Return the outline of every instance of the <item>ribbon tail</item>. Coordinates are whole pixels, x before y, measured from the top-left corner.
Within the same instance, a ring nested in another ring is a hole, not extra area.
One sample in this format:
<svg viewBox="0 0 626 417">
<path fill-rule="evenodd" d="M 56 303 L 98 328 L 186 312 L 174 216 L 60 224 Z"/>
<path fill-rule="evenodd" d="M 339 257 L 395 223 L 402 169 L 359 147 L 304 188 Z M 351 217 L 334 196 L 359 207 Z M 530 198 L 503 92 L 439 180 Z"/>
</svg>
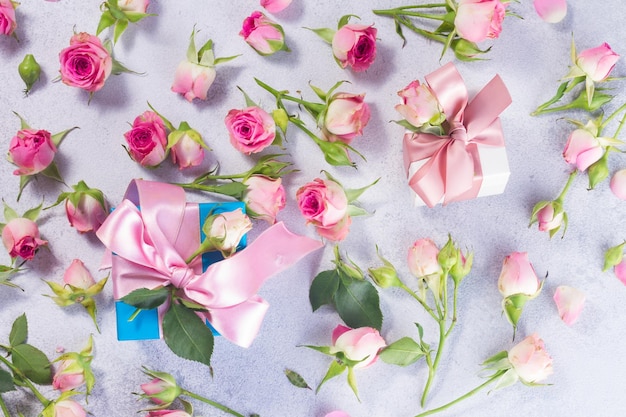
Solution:
<svg viewBox="0 0 626 417">
<path fill-rule="evenodd" d="M 269 307 L 269 303 L 258 296 L 255 296 L 236 306 L 217 309 L 202 314 L 221 335 L 230 341 L 242 347 L 246 348 L 250 346 L 260 329 L 264 317 Z"/>
</svg>

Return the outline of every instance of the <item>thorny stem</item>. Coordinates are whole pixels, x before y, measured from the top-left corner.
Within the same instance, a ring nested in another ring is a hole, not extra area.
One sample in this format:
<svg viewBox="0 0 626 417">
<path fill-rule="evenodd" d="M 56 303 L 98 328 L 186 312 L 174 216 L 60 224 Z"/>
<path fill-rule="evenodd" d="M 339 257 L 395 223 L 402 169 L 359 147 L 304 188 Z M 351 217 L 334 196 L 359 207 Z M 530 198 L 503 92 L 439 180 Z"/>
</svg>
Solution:
<svg viewBox="0 0 626 417">
<path fill-rule="evenodd" d="M 237 417 L 245 417 L 245 416 L 221 404 L 201 396 L 191 392 L 183 389 L 182 394 L 203 402 L 212 406 L 220 410 Z"/>
</svg>

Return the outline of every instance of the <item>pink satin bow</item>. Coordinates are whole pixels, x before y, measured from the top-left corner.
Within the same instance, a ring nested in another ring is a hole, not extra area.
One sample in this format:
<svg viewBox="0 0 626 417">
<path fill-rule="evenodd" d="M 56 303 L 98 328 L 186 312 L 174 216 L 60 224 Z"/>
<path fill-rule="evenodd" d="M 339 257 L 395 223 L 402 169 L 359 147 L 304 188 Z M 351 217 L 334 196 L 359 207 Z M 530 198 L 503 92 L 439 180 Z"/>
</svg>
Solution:
<svg viewBox="0 0 626 417">
<path fill-rule="evenodd" d="M 468 103 L 468 93 L 463 80 L 453 63 L 449 63 L 424 77 L 443 109 L 446 119 L 444 126 L 448 136 L 439 136 L 421 132 L 405 134 L 403 142 L 404 165 L 407 172 L 412 162 L 428 159 L 409 180 L 409 185 L 430 208 L 443 199 L 444 205 L 450 202 L 476 197 L 482 184 L 482 172 L 477 145 L 483 145 L 504 147 L 504 139 L 498 115 L 511 104 L 511 98 L 501 78 L 497 75 Z"/>
<path fill-rule="evenodd" d="M 229 258 L 210 265 L 203 274 L 199 259 L 188 266 L 184 261 L 199 245 L 199 217 L 197 204 L 186 204 L 184 189 L 170 184 L 139 180 L 133 180 L 129 186 L 124 200 L 110 215 L 96 233 L 107 248 L 115 254 L 112 259 L 114 295 L 117 299 L 138 288 L 152 288 L 162 285 L 173 285 L 181 290 L 184 297 L 205 307 L 208 311 L 201 313 L 221 335 L 241 346 L 248 347 L 258 332 L 268 306 L 267 302 L 257 295 L 257 291 L 266 279 L 286 269 L 312 251 L 324 246 L 320 241 L 293 234 L 281 223 L 275 224 L 261 234 L 246 248 Z"/>
</svg>

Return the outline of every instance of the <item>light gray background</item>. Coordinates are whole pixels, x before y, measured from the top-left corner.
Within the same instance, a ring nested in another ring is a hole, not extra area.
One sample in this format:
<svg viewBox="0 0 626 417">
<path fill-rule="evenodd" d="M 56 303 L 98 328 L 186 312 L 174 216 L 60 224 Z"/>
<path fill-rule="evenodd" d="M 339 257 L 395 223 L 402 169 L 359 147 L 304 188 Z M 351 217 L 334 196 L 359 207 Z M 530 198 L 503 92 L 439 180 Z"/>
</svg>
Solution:
<svg viewBox="0 0 626 417">
<path fill-rule="evenodd" d="M 314 228 L 306 226 L 295 205 L 295 190 L 327 169 L 349 188 L 358 188 L 381 176 L 379 184 L 361 197 L 362 206 L 375 214 L 355 219 L 341 250 L 364 268 L 380 265 L 375 254 L 376 243 L 407 281 L 411 279 L 405 260 L 408 247 L 418 238 L 430 237 L 442 245 L 449 232 L 461 246 L 475 250 L 475 266 L 462 285 L 459 301 L 460 322 L 450 339 L 427 406 L 441 405 L 481 383 L 480 364 L 486 357 L 512 346 L 510 326 L 500 312 L 501 299 L 496 284 L 504 256 L 513 251 L 527 251 L 539 275 L 550 273 L 542 294 L 524 309 L 517 340 L 537 331 L 554 359 L 554 375 L 549 378 L 550 386 L 532 389 L 519 384 L 501 391 L 478 394 L 442 416 L 501 416 L 519 414 L 542 416 L 617 416 L 626 408 L 623 377 L 626 365 L 622 359 L 626 289 L 611 272 L 601 273 L 604 250 L 624 240 L 625 204 L 612 195 L 606 182 L 587 192 L 586 178 L 577 178 L 564 204 L 571 221 L 564 240 L 527 227 L 531 209 L 537 201 L 557 197 L 570 169 L 560 156 L 572 126 L 563 117 L 587 120 L 581 112 L 531 118 L 528 113 L 553 94 L 570 63 L 569 47 L 573 32 L 579 51 L 608 42 L 616 52 L 624 55 L 621 1 L 571 1 L 566 20 L 553 26 L 538 19 L 529 0 L 509 7 L 524 18 L 506 17 L 500 38 L 480 46 L 494 46 L 484 62 L 456 63 L 472 94 L 499 72 L 510 91 L 514 103 L 501 115 L 512 174 L 504 194 L 430 209 L 414 207 L 402 168 L 401 141 L 403 129 L 394 123 L 398 90 L 453 59 L 451 52 L 440 59 L 441 46 L 408 32 L 404 50 L 390 19 L 374 16 L 370 10 L 412 3 L 396 1 L 296 1 L 275 19 L 283 25 L 291 52 L 261 58 L 238 35 L 243 19 L 259 7 L 258 1 L 154 1 L 148 11 L 158 14 L 130 27 L 115 48 L 115 58 L 144 75 L 112 76 L 88 105 L 88 93 L 53 81 L 58 75 L 58 52 L 67 46 L 73 31 L 95 32 L 99 17 L 99 1 L 63 0 L 56 2 L 26 0 L 17 10 L 19 43 L 10 38 L 1 38 L 0 136 L 4 153 L 20 122 L 10 111 L 19 112 L 32 126 L 56 132 L 79 125 L 64 142 L 56 159 L 68 186 L 84 179 L 90 186 L 102 189 L 112 205 L 119 203 L 132 177 L 168 181 L 189 180 L 219 161 L 223 173 L 238 173 L 253 165 L 255 159 L 239 154 L 229 143 L 223 119 L 229 109 L 245 106 L 238 85 L 268 110 L 274 108 L 272 97 L 254 84 L 253 77 L 314 99 L 307 82 L 326 89 L 339 80 L 350 80 L 341 90 L 365 93 L 373 116 L 363 135 L 352 144 L 368 158 L 358 162 L 358 169 L 328 167 L 312 142 L 291 125 L 286 148 L 300 171 L 286 179 L 287 207 L 279 216 L 293 231 L 315 237 Z M 340 317 L 329 308 L 312 313 L 307 298 L 311 280 L 319 271 L 331 268 L 332 244 L 267 283 L 260 293 L 272 304 L 258 337 L 248 350 L 218 338 L 213 355 L 214 379 L 207 368 L 174 356 L 161 341 L 117 342 L 111 284 L 98 298 L 100 335 L 81 306 L 62 309 L 41 294 L 51 293 L 42 279 L 59 281 L 72 259 L 80 257 L 98 280 L 107 273 L 97 271 L 104 248 L 93 235 L 80 235 L 68 225 L 62 206 L 44 212 L 40 219 L 41 233 L 50 243 L 14 280 L 24 291 L 0 287 L 0 340 L 6 344 L 11 321 L 26 311 L 29 322 L 29 341 L 53 358 L 58 345 L 75 352 L 83 348 L 90 333 L 94 333 L 96 387 L 87 407 L 94 416 L 130 416 L 148 405 L 132 395 L 146 379 L 140 371 L 142 365 L 174 374 L 184 387 L 224 403 L 244 414 L 321 417 L 338 408 L 354 416 L 404 417 L 417 414 L 426 373 L 423 362 L 403 369 L 380 362 L 356 374 L 362 401 L 358 402 L 341 376 L 327 383 L 318 394 L 291 386 L 282 373 L 284 368 L 294 369 L 315 387 L 325 373 L 331 358 L 297 345 L 327 345 Z M 213 149 L 202 168 L 181 173 L 168 161 L 156 170 L 145 170 L 129 159 L 121 145 L 133 119 L 147 109 L 147 100 L 175 124 L 186 119 Z M 340 69 L 333 60 L 330 47 L 306 28 L 333 27 L 343 14 L 355 14 L 378 28 L 378 57 L 365 74 Z M 199 45 L 213 38 L 216 56 L 243 55 L 220 67 L 207 101 L 190 103 L 170 91 L 176 65 L 183 59 L 194 24 Z M 414 322 L 423 323 L 427 341 L 436 343 L 436 328 L 419 306 L 397 290 L 379 292 L 385 319 L 381 333 L 390 342 L 404 336 L 417 337 Z M 20 212 L 41 203 L 51 204 L 67 187 L 44 178 L 31 183 L 17 204 L 18 178 L 12 175 L 13 165 L 0 162 L 1 198 Z M 588 300 L 579 321 L 570 328 L 561 321 L 552 298 L 555 288 L 563 283 L 585 291 Z M 43 68 L 42 79 L 25 99 L 16 68 L 26 53 L 33 53 Z M 2 396 L 12 403 L 20 403 L 28 416 L 40 410 L 30 395 L 22 392 Z M 606 108 L 609 113 L 626 99 L 622 82 L 611 83 L 616 99 Z M 620 154 L 611 154 L 611 172 L 626 166 Z M 196 402 L 197 415 L 218 415 L 217 411 Z M 258 222 L 251 234 L 252 239 L 268 226 Z M 189 193 L 189 201 L 205 201 L 213 198 Z M 614 74 L 624 75 L 626 70 L 621 60 Z M 42 391 L 51 398 L 57 395 L 45 386 Z M 8 255 L 0 253 L 0 263 L 9 263 Z"/>
</svg>

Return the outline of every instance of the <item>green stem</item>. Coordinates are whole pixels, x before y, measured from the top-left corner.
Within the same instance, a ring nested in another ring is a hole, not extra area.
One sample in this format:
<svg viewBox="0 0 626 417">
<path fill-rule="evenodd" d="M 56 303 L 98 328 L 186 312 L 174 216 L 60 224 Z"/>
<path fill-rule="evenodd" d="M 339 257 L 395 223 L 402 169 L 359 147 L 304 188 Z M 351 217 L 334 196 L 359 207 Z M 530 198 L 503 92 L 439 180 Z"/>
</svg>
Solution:
<svg viewBox="0 0 626 417">
<path fill-rule="evenodd" d="M 562 191 L 557 198 L 556 201 L 560 201 L 562 202 L 566 194 L 578 172 L 578 170 L 575 170 L 569 175 L 568 180 Z"/>
<path fill-rule="evenodd" d="M 440 407 L 426 411 L 415 416 L 416 417 L 423 417 L 427 416 L 443 411 L 465 399 L 470 397 L 494 381 L 501 376 L 503 371 L 500 371 L 495 374 L 486 381 L 480 385 L 465 394 L 450 402 Z"/>
<path fill-rule="evenodd" d="M 439 320 L 434 311 L 419 297 L 408 287 L 404 284 L 402 283 L 400 287 L 402 289 L 410 295 L 422 305 L 422 306 L 435 321 Z"/>
<path fill-rule="evenodd" d="M 626 103 L 621 106 L 614 112 L 605 120 L 603 122 L 600 127 L 600 129 L 604 129 L 605 126 L 617 115 L 626 108 Z"/>
<path fill-rule="evenodd" d="M 418 9 L 429 8 L 442 7 L 446 7 L 447 3 L 432 3 L 430 4 L 403 6 L 390 9 L 385 9 L 371 10 L 374 14 L 383 16 L 388 15 L 394 16 L 399 14 L 403 14 L 404 10 Z"/>
<path fill-rule="evenodd" d="M 245 417 L 245 416 L 221 404 L 191 392 L 183 389 L 182 394 L 203 402 L 212 406 L 222 411 L 237 417 Z"/>
<path fill-rule="evenodd" d="M 2 410 L 5 417 L 11 417 L 9 410 L 6 404 L 0 395 L 0 407 Z"/>
<path fill-rule="evenodd" d="M 426 402 L 427 397 L 429 392 L 437 370 L 441 357 L 445 343 L 447 335 L 445 331 L 445 316 L 444 319 L 438 321 L 439 333 L 439 341 L 435 358 L 434 362 L 431 364 L 429 364 L 429 372 L 428 376 L 421 399 L 421 406 L 424 407 Z"/>
</svg>

